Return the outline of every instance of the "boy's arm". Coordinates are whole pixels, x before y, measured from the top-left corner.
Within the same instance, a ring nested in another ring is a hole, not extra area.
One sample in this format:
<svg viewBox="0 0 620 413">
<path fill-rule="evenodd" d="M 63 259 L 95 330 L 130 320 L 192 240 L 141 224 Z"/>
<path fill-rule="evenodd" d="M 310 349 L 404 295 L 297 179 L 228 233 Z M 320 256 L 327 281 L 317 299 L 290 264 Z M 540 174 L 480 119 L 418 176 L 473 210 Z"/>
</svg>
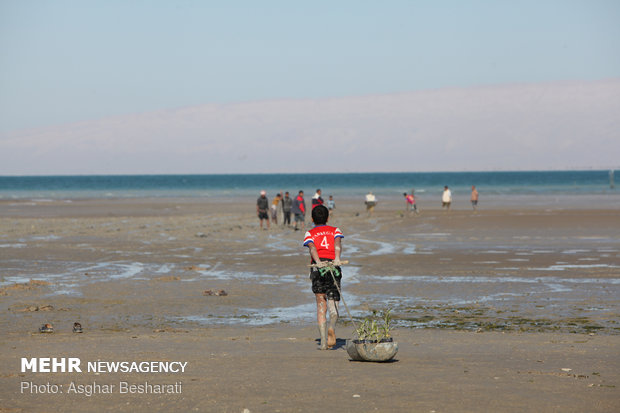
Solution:
<svg viewBox="0 0 620 413">
<path fill-rule="evenodd" d="M 341 248 L 341 237 L 337 237 L 334 241 L 335 249 L 335 254 L 334 265 L 338 266 L 339 264 L 340 266 Z"/>
</svg>

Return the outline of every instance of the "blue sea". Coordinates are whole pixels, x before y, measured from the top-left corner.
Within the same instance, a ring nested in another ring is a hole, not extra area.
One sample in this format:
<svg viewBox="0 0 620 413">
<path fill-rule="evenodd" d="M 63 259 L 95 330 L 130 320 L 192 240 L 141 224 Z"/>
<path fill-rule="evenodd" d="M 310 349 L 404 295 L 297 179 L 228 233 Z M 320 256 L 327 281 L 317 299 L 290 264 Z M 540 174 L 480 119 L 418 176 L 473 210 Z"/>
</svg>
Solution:
<svg viewBox="0 0 620 413">
<path fill-rule="evenodd" d="M 295 174 L 240 174 L 218 175 L 109 175 L 75 176 L 0 176 L 0 199 L 60 199 L 162 197 L 244 197 L 257 195 L 263 188 L 271 195 L 281 191 L 295 193 L 301 189 L 310 195 L 318 188 L 322 188 L 324 197 L 330 194 L 340 197 L 356 197 L 371 191 L 380 197 L 391 198 L 402 197 L 402 193 L 414 189 L 417 195 L 441 193 L 445 184 L 455 193 L 467 194 L 473 184 L 486 196 L 519 195 L 553 195 L 558 196 L 619 194 L 618 188 L 612 188 L 613 174 L 607 170 L 589 170 L 582 171 L 451 172 L 371 173 Z"/>
</svg>

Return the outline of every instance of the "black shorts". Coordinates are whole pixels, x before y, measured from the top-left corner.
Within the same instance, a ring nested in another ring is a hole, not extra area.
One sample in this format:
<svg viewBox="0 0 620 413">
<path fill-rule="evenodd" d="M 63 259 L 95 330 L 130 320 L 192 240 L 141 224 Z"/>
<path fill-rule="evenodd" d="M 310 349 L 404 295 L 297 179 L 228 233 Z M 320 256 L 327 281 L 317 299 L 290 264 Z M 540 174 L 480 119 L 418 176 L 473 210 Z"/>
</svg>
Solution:
<svg viewBox="0 0 620 413">
<path fill-rule="evenodd" d="M 267 219 L 268 221 L 269 217 L 268 214 L 265 210 L 265 212 L 258 212 L 258 217 L 260 220 Z"/>
<path fill-rule="evenodd" d="M 336 301 L 340 301 L 340 295 L 338 289 L 341 285 L 341 281 L 342 275 L 340 267 L 334 267 L 338 270 L 334 273 L 338 288 L 334 283 L 334 278 L 329 271 L 321 275 L 318 268 L 312 268 L 310 275 L 312 283 L 312 292 L 316 294 L 326 294 L 327 298 Z"/>
</svg>

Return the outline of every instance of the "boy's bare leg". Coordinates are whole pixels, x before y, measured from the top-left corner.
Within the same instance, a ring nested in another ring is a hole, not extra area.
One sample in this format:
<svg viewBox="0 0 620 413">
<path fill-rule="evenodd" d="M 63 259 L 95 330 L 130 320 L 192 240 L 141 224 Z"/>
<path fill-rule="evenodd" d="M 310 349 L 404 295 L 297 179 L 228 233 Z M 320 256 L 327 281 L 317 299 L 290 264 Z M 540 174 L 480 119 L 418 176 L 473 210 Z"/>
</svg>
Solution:
<svg viewBox="0 0 620 413">
<path fill-rule="evenodd" d="M 315 294 L 316 298 L 317 306 L 317 320 L 321 339 L 320 346 L 320 350 L 326 350 L 328 345 L 327 342 L 327 322 L 326 318 L 327 306 L 326 294 Z"/>
<path fill-rule="evenodd" d="M 334 300 L 328 300 L 327 305 L 330 317 L 329 322 L 329 326 L 327 334 L 327 347 L 333 347 L 336 343 L 335 327 L 339 317 L 338 306 L 338 302 Z"/>
</svg>

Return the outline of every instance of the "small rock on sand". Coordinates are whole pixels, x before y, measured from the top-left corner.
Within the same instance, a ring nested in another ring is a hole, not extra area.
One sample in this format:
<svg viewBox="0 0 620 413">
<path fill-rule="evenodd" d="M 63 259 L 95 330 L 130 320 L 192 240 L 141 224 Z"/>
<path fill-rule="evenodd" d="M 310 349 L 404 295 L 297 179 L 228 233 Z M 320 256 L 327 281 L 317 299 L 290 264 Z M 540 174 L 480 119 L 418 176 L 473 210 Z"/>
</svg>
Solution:
<svg viewBox="0 0 620 413">
<path fill-rule="evenodd" d="M 203 293 L 203 295 L 208 296 L 226 296 L 229 294 L 224 290 L 212 290 L 208 289 L 210 290 L 205 290 Z"/>
<path fill-rule="evenodd" d="M 178 281 L 180 280 L 180 277 L 176 276 L 164 276 L 162 277 L 161 277 L 153 279 L 153 281 L 165 282 Z"/>
<path fill-rule="evenodd" d="M 52 305 L 48 305 L 40 306 L 32 305 L 24 308 L 23 309 L 15 310 L 13 311 L 20 312 L 27 312 L 46 311 L 51 311 L 55 309 Z"/>
<path fill-rule="evenodd" d="M 206 268 L 195 266 L 192 265 L 192 266 L 185 267 L 185 270 L 190 271 L 205 271 L 206 269 Z"/>
</svg>

